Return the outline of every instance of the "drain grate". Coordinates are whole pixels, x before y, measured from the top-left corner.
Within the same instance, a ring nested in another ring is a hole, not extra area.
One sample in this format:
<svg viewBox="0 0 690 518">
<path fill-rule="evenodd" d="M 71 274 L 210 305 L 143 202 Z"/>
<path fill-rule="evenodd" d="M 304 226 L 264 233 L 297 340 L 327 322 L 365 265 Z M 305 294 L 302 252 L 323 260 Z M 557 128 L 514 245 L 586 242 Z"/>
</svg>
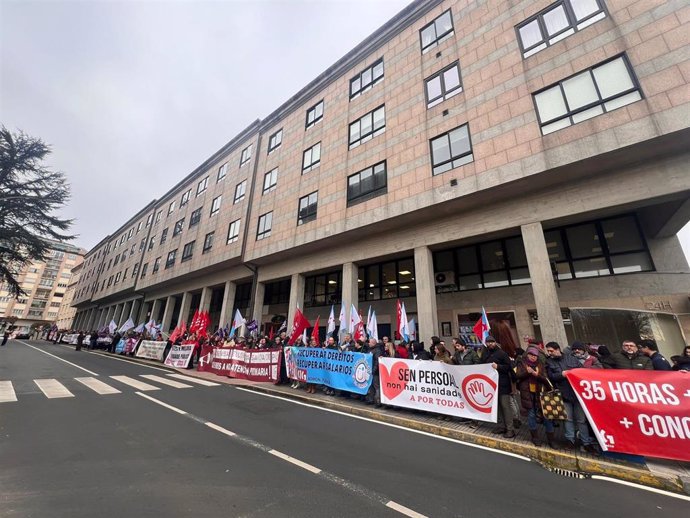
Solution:
<svg viewBox="0 0 690 518">
<path fill-rule="evenodd" d="M 570 478 L 583 479 L 587 479 L 592 477 L 588 474 L 561 468 L 543 466 L 544 468 L 553 473 L 562 476 Z"/>
</svg>

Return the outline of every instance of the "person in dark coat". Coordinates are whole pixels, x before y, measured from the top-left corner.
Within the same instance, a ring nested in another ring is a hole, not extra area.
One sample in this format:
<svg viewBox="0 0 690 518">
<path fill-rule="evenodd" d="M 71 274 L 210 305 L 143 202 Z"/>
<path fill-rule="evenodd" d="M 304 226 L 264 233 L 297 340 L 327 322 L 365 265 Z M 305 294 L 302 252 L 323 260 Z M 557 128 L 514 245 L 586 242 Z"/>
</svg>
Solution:
<svg viewBox="0 0 690 518">
<path fill-rule="evenodd" d="M 98 333 L 94 330 L 93 330 L 90 335 L 89 344 L 88 348 L 92 350 L 96 349 L 97 347 Z"/>
<path fill-rule="evenodd" d="M 85 335 L 84 335 L 83 331 L 79 331 L 79 333 L 77 337 L 76 351 L 80 351 L 82 347 Z"/>
<path fill-rule="evenodd" d="M 494 429 L 494 433 L 501 434 L 506 438 L 512 438 L 516 436 L 514 422 L 517 418 L 513 410 L 513 406 L 511 402 L 512 394 L 513 390 L 511 376 L 512 371 L 511 360 L 492 336 L 488 336 L 485 341 L 487 349 L 482 358 L 481 364 L 490 364 L 493 368 L 497 370 L 499 376 L 498 389 L 499 400 L 498 413 L 498 420 L 497 427 Z"/>
<path fill-rule="evenodd" d="M 600 358 L 601 363 L 606 367 L 616 369 L 645 370 L 653 370 L 652 360 L 638 351 L 637 345 L 632 340 L 625 340 L 622 345 L 621 351 L 613 353 L 608 357 L 604 357 Z"/>
<path fill-rule="evenodd" d="M 9 339 L 10 334 L 8 330 L 6 330 L 3 335 L 2 346 L 5 346 Z"/>
<path fill-rule="evenodd" d="M 534 346 L 529 346 L 526 352 L 517 362 L 516 373 L 517 385 L 520 395 L 521 407 L 527 411 L 527 422 L 533 444 L 537 446 L 541 446 L 538 429 L 538 417 L 541 413 L 540 409 L 541 403 L 539 394 L 550 389 L 545 366 L 540 358 L 540 350 Z M 543 422 L 549 447 L 556 447 L 553 421 L 544 417 Z"/>
<path fill-rule="evenodd" d="M 428 351 L 425 350 L 423 343 L 415 341 L 411 343 L 413 352 L 412 359 L 419 360 L 431 360 L 431 357 Z M 399 350 L 396 346 L 396 353 L 399 354 Z"/>
<path fill-rule="evenodd" d="M 667 359 L 659 353 L 657 344 L 652 340 L 642 340 L 639 344 L 639 352 L 648 357 L 651 361 L 654 370 L 663 371 L 669 371 L 673 369 Z"/>
<path fill-rule="evenodd" d="M 379 359 L 383 354 L 383 344 L 379 342 L 374 338 L 369 338 L 369 350 L 368 352 L 372 354 L 372 382 L 365 399 L 366 404 L 373 404 L 377 408 L 381 407 L 380 396 L 379 360 Z"/>
<path fill-rule="evenodd" d="M 453 338 L 453 344 L 454 352 L 452 358 L 453 365 L 475 365 L 480 363 L 480 359 L 478 355 L 470 345 L 469 348 L 462 338 Z"/>
</svg>

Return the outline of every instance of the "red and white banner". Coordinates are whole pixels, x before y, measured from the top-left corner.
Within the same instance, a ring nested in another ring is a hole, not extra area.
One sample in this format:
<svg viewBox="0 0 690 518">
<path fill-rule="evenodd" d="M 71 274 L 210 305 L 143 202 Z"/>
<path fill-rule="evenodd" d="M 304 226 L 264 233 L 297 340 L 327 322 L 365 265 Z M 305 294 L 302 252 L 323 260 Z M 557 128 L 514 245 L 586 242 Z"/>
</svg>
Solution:
<svg viewBox="0 0 690 518">
<path fill-rule="evenodd" d="M 280 376 L 281 349 L 247 349 L 204 346 L 198 364 L 198 370 L 212 372 L 219 375 L 254 381 L 278 383 Z"/>
<path fill-rule="evenodd" d="M 496 422 L 498 405 L 498 372 L 489 365 L 457 366 L 441 362 L 387 358 L 379 358 L 379 372 L 382 403 L 390 405 L 427 411 L 483 421 Z"/>
<path fill-rule="evenodd" d="M 178 344 L 172 346 L 164 363 L 165 365 L 176 368 L 187 368 L 190 360 L 194 352 L 196 344 L 194 343 L 187 343 L 185 344 Z"/>
<path fill-rule="evenodd" d="M 681 372 L 584 369 L 574 369 L 564 373 L 573 387 L 603 450 L 686 461 L 690 461 L 690 374 Z"/>
</svg>

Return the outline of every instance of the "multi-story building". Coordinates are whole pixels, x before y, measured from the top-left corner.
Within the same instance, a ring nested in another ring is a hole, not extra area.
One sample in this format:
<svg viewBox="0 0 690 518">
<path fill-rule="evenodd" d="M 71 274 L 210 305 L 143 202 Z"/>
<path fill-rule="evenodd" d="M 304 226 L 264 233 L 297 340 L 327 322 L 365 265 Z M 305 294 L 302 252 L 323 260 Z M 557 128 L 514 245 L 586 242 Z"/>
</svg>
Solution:
<svg viewBox="0 0 690 518">
<path fill-rule="evenodd" d="M 51 325 L 56 322 L 61 307 L 70 281 L 72 269 L 81 264 L 86 251 L 73 245 L 52 241 L 46 261 L 33 261 L 20 271 L 18 278 L 21 288 L 26 294 L 16 299 L 11 296 L 6 285 L 0 285 L 0 321 L 5 328 L 10 324 L 14 325 L 18 333 L 27 333 L 33 328 Z"/>
<path fill-rule="evenodd" d="M 332 304 L 376 309 L 380 334 L 390 334 L 396 323 L 396 298 L 404 300 L 409 318 L 416 318 L 420 339 L 466 333 L 483 306 L 504 336 L 532 335 L 546 340 L 606 343 L 615 350 L 624 338 L 653 337 L 666 354 L 677 354 L 690 330 L 690 271 L 676 234 L 690 220 L 690 177 L 688 147 L 690 112 L 690 11 L 684 1 L 648 2 L 637 0 L 483 0 L 423 0 L 411 4 L 264 119 L 256 122 L 88 253 L 75 300 L 78 325 L 95 326 L 132 315 L 140 322 L 152 316 L 167 330 L 199 309 L 210 309 L 214 324 L 224 324 L 236 307 L 266 327 L 290 320 L 297 306 L 324 322 Z"/>
<path fill-rule="evenodd" d="M 72 303 L 76 291 L 76 287 L 79 282 L 83 265 L 83 262 L 81 262 L 72 268 L 70 277 L 56 318 L 55 324 L 59 330 L 71 330 L 76 314 L 76 310 Z"/>
</svg>

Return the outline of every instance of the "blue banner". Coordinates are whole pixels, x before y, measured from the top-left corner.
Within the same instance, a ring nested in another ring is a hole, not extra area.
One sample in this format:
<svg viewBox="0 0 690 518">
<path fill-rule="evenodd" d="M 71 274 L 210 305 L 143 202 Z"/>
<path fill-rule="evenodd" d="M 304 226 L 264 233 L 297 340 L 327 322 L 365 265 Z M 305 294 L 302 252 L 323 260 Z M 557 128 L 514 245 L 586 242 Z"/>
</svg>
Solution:
<svg viewBox="0 0 690 518">
<path fill-rule="evenodd" d="M 115 353 L 120 354 L 124 351 L 125 346 L 125 342 L 126 343 L 124 339 L 120 339 L 120 340 L 116 345 L 115 349 Z"/>
<path fill-rule="evenodd" d="M 361 394 L 366 394 L 372 382 L 372 358 L 371 354 L 316 348 L 294 347 L 286 347 L 285 352 L 285 361 L 288 377 L 302 382 L 325 385 L 335 389 Z"/>
</svg>

